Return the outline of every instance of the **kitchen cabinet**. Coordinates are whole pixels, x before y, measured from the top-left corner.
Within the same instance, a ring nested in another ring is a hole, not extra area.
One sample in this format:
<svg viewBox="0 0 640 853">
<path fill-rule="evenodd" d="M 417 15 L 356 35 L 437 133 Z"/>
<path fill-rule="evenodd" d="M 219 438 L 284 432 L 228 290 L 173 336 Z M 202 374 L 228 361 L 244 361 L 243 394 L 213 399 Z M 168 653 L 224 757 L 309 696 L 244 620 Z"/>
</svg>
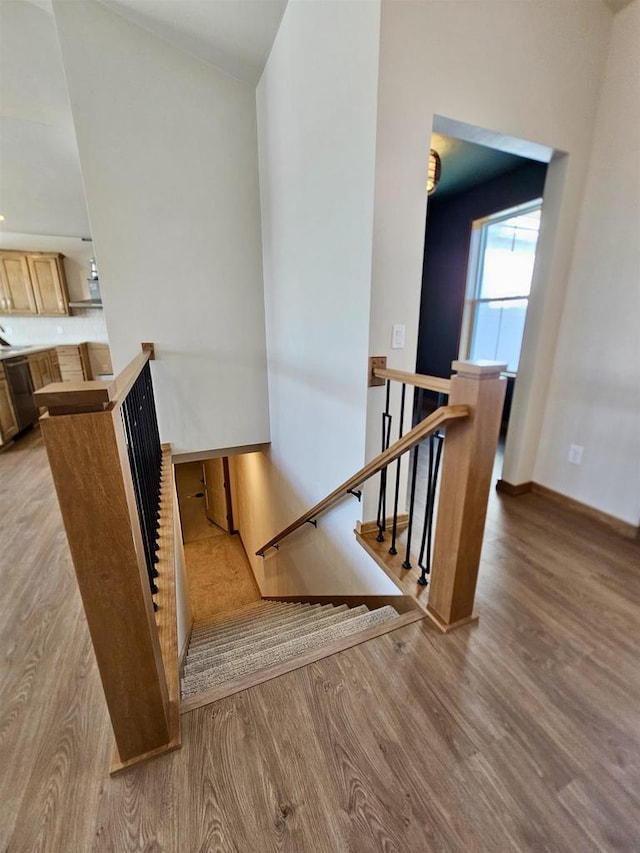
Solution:
<svg viewBox="0 0 640 853">
<path fill-rule="evenodd" d="M 51 382 L 61 382 L 62 380 L 59 364 L 57 350 L 54 348 L 49 351 L 50 360 L 51 366 Z"/>
<path fill-rule="evenodd" d="M 78 345 L 64 345 L 56 347 L 61 378 L 62 382 L 71 381 L 78 381 L 89 380 L 93 378 L 86 342 Z"/>
<path fill-rule="evenodd" d="M 52 362 L 52 353 L 55 354 L 55 349 L 28 355 L 29 369 L 33 386 L 33 390 L 36 391 L 45 386 L 57 380 L 54 373 Z M 46 411 L 46 407 L 39 407 L 40 415 Z"/>
<path fill-rule="evenodd" d="M 33 385 L 34 391 L 39 389 L 53 381 L 52 374 L 51 359 L 48 351 L 34 354 L 28 356 L 29 367 Z"/>
<path fill-rule="evenodd" d="M 65 315 L 69 314 L 67 287 L 61 254 L 31 254 L 26 256 L 38 314 L 51 316 L 60 315 Z"/>
<path fill-rule="evenodd" d="M 89 342 L 87 346 L 91 370 L 93 377 L 98 377 L 104 375 L 113 375 L 113 370 L 110 352 L 109 345 L 104 343 L 95 343 Z"/>
<path fill-rule="evenodd" d="M 23 253 L 3 250 L 0 254 L 0 314 L 61 316 L 69 314 L 68 295 L 62 255 L 58 253 Z"/>
<path fill-rule="evenodd" d="M 0 252 L 0 314 L 12 314 L 35 315 L 38 311 L 31 281 L 27 259 L 24 254 L 9 252 Z"/>
<path fill-rule="evenodd" d="M 14 412 L 10 393 L 2 365 L 0 363 L 0 446 L 5 445 L 18 431 L 18 427 Z"/>
</svg>

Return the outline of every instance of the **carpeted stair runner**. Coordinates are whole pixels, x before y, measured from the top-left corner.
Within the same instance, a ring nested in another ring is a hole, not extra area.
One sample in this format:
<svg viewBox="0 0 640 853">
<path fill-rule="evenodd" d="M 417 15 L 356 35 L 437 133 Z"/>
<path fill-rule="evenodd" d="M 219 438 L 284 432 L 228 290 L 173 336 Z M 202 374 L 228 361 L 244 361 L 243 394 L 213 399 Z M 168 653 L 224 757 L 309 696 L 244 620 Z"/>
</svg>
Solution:
<svg viewBox="0 0 640 853">
<path fill-rule="evenodd" d="M 295 658 L 304 653 L 317 649 L 334 640 L 346 637 L 397 618 L 398 614 L 392 606 L 385 606 L 370 612 L 366 606 L 354 607 L 269 601 L 259 601 L 236 610 L 218 615 L 213 619 L 197 624 L 192 633 L 182 679 L 182 697 L 187 697 Z"/>
</svg>

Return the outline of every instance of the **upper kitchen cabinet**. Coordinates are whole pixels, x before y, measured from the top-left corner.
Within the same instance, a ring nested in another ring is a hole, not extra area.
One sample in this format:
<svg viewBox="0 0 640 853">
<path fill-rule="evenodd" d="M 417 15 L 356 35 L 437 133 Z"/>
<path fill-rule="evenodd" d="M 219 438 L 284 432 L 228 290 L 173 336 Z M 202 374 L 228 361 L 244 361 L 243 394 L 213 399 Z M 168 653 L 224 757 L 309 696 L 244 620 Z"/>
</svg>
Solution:
<svg viewBox="0 0 640 853">
<path fill-rule="evenodd" d="M 69 313 L 67 287 L 61 254 L 27 254 L 27 260 L 37 306 L 39 314 L 54 315 L 65 315 Z"/>
<path fill-rule="evenodd" d="M 0 313 L 11 314 L 36 315 L 38 311 L 33 289 L 26 255 L 18 253 L 6 252 L 0 252 Z"/>
<path fill-rule="evenodd" d="M 0 301 L 2 306 L 1 313 L 24 315 L 41 315 L 54 316 L 67 315 L 69 311 L 69 302 L 62 255 L 58 253 L 34 253 L 0 252 Z"/>
</svg>

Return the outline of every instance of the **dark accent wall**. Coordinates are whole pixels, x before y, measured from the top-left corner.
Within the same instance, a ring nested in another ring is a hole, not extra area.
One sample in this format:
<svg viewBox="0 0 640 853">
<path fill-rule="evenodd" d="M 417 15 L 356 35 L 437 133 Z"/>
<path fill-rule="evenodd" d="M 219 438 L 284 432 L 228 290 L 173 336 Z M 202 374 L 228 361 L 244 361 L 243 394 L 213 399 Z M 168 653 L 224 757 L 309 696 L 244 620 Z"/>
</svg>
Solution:
<svg viewBox="0 0 640 853">
<path fill-rule="evenodd" d="M 524 166 L 459 194 L 438 199 L 437 191 L 429 202 L 427 215 L 418 341 L 417 372 L 444 377 L 450 376 L 450 363 L 458 357 L 460 332 L 465 294 L 469 245 L 472 221 L 542 196 L 547 165 L 531 161 Z"/>
</svg>

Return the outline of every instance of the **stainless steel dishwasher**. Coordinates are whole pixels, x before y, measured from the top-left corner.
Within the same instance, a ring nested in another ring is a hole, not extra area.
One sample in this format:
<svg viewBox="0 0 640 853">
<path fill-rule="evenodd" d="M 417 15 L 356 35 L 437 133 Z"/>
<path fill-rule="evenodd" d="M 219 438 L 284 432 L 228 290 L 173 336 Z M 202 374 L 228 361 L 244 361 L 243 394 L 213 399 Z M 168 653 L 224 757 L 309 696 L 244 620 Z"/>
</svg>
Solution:
<svg viewBox="0 0 640 853">
<path fill-rule="evenodd" d="M 34 392 L 27 358 L 23 356 L 5 359 L 3 362 L 8 385 L 11 393 L 16 420 L 20 431 L 36 423 L 39 418 L 39 411 L 32 396 Z"/>
</svg>

